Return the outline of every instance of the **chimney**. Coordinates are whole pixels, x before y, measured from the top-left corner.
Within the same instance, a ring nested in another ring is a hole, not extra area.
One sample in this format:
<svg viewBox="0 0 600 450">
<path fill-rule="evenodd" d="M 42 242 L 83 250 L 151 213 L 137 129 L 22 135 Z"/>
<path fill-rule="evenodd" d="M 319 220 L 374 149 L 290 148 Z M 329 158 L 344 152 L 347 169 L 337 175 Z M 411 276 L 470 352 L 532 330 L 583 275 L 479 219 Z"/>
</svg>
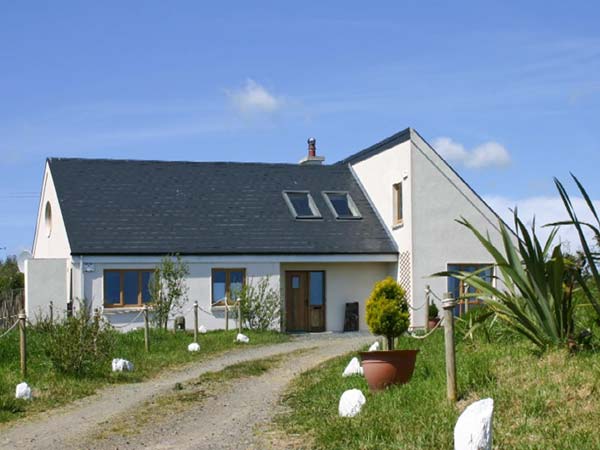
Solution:
<svg viewBox="0 0 600 450">
<path fill-rule="evenodd" d="M 299 162 L 299 164 L 304 165 L 321 165 L 325 159 L 325 157 L 316 155 L 316 139 L 312 137 L 308 139 L 308 155 Z"/>
</svg>

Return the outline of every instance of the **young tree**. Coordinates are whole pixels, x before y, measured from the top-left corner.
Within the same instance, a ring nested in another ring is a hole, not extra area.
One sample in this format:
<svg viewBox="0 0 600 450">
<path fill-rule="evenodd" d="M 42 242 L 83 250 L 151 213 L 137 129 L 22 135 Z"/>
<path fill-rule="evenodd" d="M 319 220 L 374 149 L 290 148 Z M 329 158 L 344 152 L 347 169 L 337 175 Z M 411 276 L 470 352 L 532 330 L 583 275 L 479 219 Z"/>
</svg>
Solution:
<svg viewBox="0 0 600 450">
<path fill-rule="evenodd" d="M 180 309 L 187 300 L 188 287 L 185 280 L 186 277 L 189 273 L 189 269 L 187 264 L 183 262 L 180 255 L 167 255 L 161 259 L 161 263 L 156 269 L 150 281 L 149 287 L 151 298 L 151 305 L 153 309 L 152 320 L 157 327 L 166 329 L 169 317 L 173 310 Z"/>
<path fill-rule="evenodd" d="M 24 275 L 19 271 L 16 258 L 15 256 L 8 256 L 4 262 L 0 261 L 0 292 L 11 289 L 22 289 L 24 286 Z"/>
<path fill-rule="evenodd" d="M 239 298 L 243 322 L 248 329 L 259 330 L 266 330 L 272 327 L 275 322 L 279 317 L 280 313 L 281 305 L 279 292 L 270 285 L 269 277 L 263 277 L 255 284 L 248 284 L 244 286 L 240 292 L 236 294 Z"/>
</svg>

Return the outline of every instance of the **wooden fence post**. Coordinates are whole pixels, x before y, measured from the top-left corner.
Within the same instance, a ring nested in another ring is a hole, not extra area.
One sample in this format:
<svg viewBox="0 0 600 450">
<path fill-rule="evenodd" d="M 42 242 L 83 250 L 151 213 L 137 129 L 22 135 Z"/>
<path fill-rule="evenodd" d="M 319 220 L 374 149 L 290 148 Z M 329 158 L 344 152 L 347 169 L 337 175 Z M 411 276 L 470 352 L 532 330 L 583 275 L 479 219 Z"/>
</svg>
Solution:
<svg viewBox="0 0 600 450">
<path fill-rule="evenodd" d="M 445 293 L 442 305 L 444 312 L 444 328 L 445 350 L 447 385 L 447 398 L 452 402 L 457 402 L 457 397 L 456 368 L 455 359 L 454 326 L 454 310 L 456 303 L 452 293 Z"/>
<path fill-rule="evenodd" d="M 143 309 L 144 325 L 144 337 L 145 351 L 149 353 L 149 325 L 148 310 L 148 306 L 144 305 Z"/>
<path fill-rule="evenodd" d="M 49 319 L 51 326 L 53 323 L 53 301 L 50 301 L 49 304 Z"/>
<path fill-rule="evenodd" d="M 194 342 L 197 343 L 198 341 L 198 303 L 196 300 L 194 303 Z"/>
<path fill-rule="evenodd" d="M 425 291 L 425 300 L 426 310 L 425 327 L 426 331 L 429 331 L 429 307 L 431 299 L 430 294 L 430 285 L 427 285 Z"/>
<path fill-rule="evenodd" d="M 242 324 L 241 305 L 241 299 L 239 298 L 237 299 L 237 303 L 238 329 L 238 333 L 242 334 Z"/>
<path fill-rule="evenodd" d="M 20 365 L 22 378 L 25 379 L 27 375 L 27 371 L 26 338 L 26 315 L 24 310 L 21 310 L 18 316 L 19 321 L 20 341 Z"/>
<path fill-rule="evenodd" d="M 225 300 L 225 331 L 228 331 L 229 329 L 229 307 L 227 301 L 228 303 L 227 297 Z"/>
</svg>

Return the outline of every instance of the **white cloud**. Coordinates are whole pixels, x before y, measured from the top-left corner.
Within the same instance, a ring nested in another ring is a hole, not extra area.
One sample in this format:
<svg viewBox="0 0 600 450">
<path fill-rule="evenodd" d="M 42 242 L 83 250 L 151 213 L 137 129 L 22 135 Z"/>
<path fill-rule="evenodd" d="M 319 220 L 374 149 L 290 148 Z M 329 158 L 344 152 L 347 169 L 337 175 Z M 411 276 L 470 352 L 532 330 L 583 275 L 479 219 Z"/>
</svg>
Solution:
<svg viewBox="0 0 600 450">
<path fill-rule="evenodd" d="M 510 156 L 505 147 L 498 143 L 493 141 L 490 141 L 482 144 L 473 149 L 470 156 L 465 161 L 465 166 L 473 168 L 480 168 L 494 166 L 499 167 L 503 167 L 510 164 Z"/>
<path fill-rule="evenodd" d="M 231 91 L 226 91 L 233 104 L 238 111 L 244 114 L 267 113 L 271 113 L 281 108 L 283 101 L 269 92 L 266 88 L 251 79 L 247 79 L 245 85 L 239 89 Z"/>
<path fill-rule="evenodd" d="M 464 161 L 468 157 L 468 153 L 462 144 L 454 141 L 450 138 L 446 137 L 441 137 L 433 140 L 433 146 L 443 158 L 454 161 L 457 160 Z"/>
<path fill-rule="evenodd" d="M 546 224 L 569 219 L 567 213 L 560 197 L 547 197 L 543 196 L 518 199 L 511 199 L 500 196 L 487 196 L 483 199 L 512 227 L 514 222 L 512 210 L 517 206 L 519 218 L 530 227 L 535 216 L 536 230 L 541 241 L 545 241 L 551 231 L 551 227 L 542 227 Z M 573 226 L 563 226 L 559 230 L 556 242 L 568 242 L 569 250 L 574 251 L 581 248 L 577 232 Z M 582 197 L 570 197 L 578 217 L 581 221 L 594 223 L 593 216 Z M 600 209 L 600 200 L 593 200 L 595 208 Z M 586 232 L 589 244 L 593 235 Z"/>
<path fill-rule="evenodd" d="M 476 147 L 471 150 L 467 150 L 464 146 L 448 137 L 441 137 L 433 140 L 433 146 L 440 155 L 449 161 L 459 162 L 470 168 L 504 167 L 510 164 L 511 160 L 510 155 L 506 148 L 498 142 L 492 141 L 485 142 Z"/>
</svg>

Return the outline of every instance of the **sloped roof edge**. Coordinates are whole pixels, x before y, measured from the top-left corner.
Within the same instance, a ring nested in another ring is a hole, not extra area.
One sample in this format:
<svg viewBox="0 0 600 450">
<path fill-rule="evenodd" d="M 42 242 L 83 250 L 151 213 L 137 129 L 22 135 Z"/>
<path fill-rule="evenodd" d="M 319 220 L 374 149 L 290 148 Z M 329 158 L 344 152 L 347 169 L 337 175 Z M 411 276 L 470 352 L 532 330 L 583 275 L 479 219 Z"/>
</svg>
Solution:
<svg viewBox="0 0 600 450">
<path fill-rule="evenodd" d="M 354 164 L 369 158 L 379 153 L 389 149 L 395 146 L 411 139 L 411 131 L 415 131 L 409 127 L 373 145 L 339 161 L 334 164 Z"/>
<path fill-rule="evenodd" d="M 453 173 L 464 185 L 467 189 L 471 191 L 476 197 L 493 216 L 500 222 L 516 237 L 519 237 L 513 229 L 481 196 L 454 168 L 448 161 L 440 155 L 437 151 L 418 131 L 408 126 L 407 128 L 373 145 L 339 161 L 334 164 L 355 164 L 396 146 L 409 140 L 414 141 L 415 136 L 425 143 L 435 154 Z M 498 227 L 494 226 L 499 232 Z"/>
</svg>

